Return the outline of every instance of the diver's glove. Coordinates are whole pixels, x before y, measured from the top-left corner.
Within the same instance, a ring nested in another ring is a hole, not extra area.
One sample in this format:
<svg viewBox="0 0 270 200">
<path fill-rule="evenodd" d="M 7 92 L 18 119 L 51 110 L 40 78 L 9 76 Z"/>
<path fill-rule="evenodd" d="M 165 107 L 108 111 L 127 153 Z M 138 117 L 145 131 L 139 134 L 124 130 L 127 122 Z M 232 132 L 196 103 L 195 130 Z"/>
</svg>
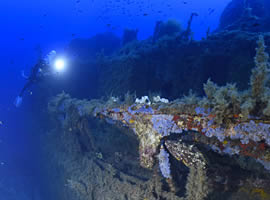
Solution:
<svg viewBox="0 0 270 200">
<path fill-rule="evenodd" d="M 20 105 L 22 104 L 22 97 L 21 96 L 17 96 L 14 102 L 14 104 L 17 108 L 21 106 Z"/>
</svg>

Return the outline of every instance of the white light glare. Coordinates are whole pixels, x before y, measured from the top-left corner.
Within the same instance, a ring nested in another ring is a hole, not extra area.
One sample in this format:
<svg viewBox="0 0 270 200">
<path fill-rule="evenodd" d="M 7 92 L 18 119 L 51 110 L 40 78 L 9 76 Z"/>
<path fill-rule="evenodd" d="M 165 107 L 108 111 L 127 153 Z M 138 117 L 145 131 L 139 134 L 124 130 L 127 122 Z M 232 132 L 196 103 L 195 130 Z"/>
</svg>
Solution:
<svg viewBox="0 0 270 200">
<path fill-rule="evenodd" d="M 65 63 L 63 59 L 57 59 L 55 62 L 55 68 L 58 72 L 63 71 L 65 67 Z"/>
</svg>

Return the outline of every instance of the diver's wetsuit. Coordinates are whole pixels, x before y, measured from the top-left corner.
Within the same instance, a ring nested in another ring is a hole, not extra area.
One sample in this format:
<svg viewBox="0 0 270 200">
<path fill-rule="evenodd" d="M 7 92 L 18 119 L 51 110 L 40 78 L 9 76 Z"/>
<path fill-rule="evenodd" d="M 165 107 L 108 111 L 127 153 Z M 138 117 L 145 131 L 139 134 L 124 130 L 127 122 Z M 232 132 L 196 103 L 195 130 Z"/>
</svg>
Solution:
<svg viewBox="0 0 270 200">
<path fill-rule="evenodd" d="M 26 89 L 27 89 L 36 82 L 40 80 L 41 78 L 41 74 L 40 74 L 42 70 L 43 70 L 46 65 L 44 61 L 44 60 L 41 59 L 36 65 L 32 68 L 30 76 L 27 79 L 27 81 L 20 93 L 19 96 L 22 97 Z"/>
</svg>

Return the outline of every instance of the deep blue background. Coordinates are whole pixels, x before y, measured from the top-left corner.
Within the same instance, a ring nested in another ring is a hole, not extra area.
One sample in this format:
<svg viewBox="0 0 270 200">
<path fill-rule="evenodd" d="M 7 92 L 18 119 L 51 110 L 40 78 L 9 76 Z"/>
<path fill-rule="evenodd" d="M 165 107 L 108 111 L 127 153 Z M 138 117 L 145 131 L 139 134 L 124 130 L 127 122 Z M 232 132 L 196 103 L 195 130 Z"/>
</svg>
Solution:
<svg viewBox="0 0 270 200">
<path fill-rule="evenodd" d="M 38 134 L 31 131 L 31 125 L 33 125 L 34 119 L 30 118 L 31 109 L 29 109 L 31 98 L 28 98 L 21 108 L 15 109 L 13 105 L 14 99 L 23 85 L 24 81 L 20 75 L 21 70 L 29 71 L 31 67 L 35 62 L 38 56 L 36 48 L 40 46 L 44 54 L 53 49 L 62 51 L 73 38 L 88 38 L 100 32 L 111 31 L 120 36 L 124 28 L 139 28 L 138 39 L 144 39 L 150 36 L 153 32 L 156 20 L 177 19 L 185 29 L 189 17 L 192 12 L 196 12 L 200 15 L 193 22 L 192 29 L 195 34 L 195 39 L 199 39 L 205 35 L 209 25 L 213 31 L 218 25 L 219 16 L 224 8 L 230 0 L 128 0 L 14 0 L 0 2 L 0 87 L 1 96 L 0 103 L 0 119 L 3 123 L 0 127 L 0 163 L 0 174 L 7 171 L 12 175 L 17 174 L 24 174 L 31 176 L 37 173 L 35 161 L 39 156 L 35 153 L 35 149 L 38 145 L 35 135 Z M 213 13 L 209 14 L 209 8 L 215 9 Z"/>
</svg>

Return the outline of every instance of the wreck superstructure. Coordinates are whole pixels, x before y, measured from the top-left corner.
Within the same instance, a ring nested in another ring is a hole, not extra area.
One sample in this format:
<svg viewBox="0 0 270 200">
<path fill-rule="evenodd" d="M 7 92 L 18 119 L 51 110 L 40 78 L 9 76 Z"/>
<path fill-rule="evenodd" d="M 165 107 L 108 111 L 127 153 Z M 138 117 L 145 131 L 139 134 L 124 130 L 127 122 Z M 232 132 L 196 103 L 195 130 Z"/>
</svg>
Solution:
<svg viewBox="0 0 270 200">
<path fill-rule="evenodd" d="M 51 100 L 49 104 L 49 111 L 60 124 L 63 129 L 71 131 L 75 129 L 87 133 L 87 120 L 89 117 L 104 120 L 110 124 L 127 127 L 135 133 L 139 143 L 139 149 L 140 165 L 145 168 L 152 169 L 158 160 L 161 174 L 164 176 L 173 191 L 173 173 L 171 173 L 171 168 L 170 157 L 180 161 L 192 171 L 197 171 L 199 176 L 206 176 L 206 172 L 211 167 L 208 161 L 207 154 L 212 151 L 222 155 L 228 155 L 236 158 L 240 157 L 248 157 L 263 165 L 267 174 L 270 169 L 270 98 L 270 88 L 268 87 L 269 71 L 268 55 L 265 51 L 264 38 L 260 35 L 255 62 L 256 66 L 252 71 L 250 82 L 251 88 L 246 91 L 239 92 L 234 84 L 230 84 L 220 87 L 209 80 L 204 86 L 206 97 L 197 97 L 192 94 L 186 97 L 172 101 L 162 98 L 158 96 L 150 98 L 146 96 L 135 100 L 127 96 L 124 102 L 115 97 L 111 97 L 108 101 L 98 100 L 81 100 L 73 99 L 68 95 L 64 93 L 60 94 Z M 201 198 L 205 198 L 209 191 L 206 183 L 205 187 L 201 187 Z M 95 144 L 91 143 L 94 149 Z"/>
</svg>

